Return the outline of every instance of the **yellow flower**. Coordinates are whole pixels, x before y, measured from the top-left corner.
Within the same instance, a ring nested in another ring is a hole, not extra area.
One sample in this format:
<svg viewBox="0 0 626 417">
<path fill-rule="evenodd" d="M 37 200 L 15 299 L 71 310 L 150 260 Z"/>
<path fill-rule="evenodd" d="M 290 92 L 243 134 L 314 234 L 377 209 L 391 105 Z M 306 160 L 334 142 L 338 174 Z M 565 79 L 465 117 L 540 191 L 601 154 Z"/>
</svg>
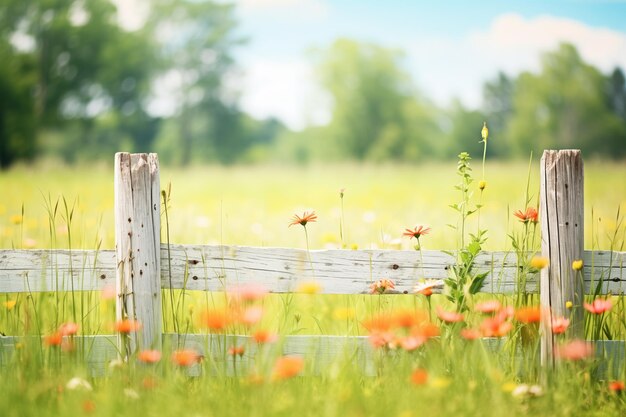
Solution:
<svg viewBox="0 0 626 417">
<path fill-rule="evenodd" d="M 355 310 L 352 308 L 338 308 L 334 309 L 333 314 L 334 319 L 339 320 L 346 320 L 351 319 L 355 317 Z"/>
<path fill-rule="evenodd" d="M 479 183 L 479 188 L 480 190 L 484 190 L 485 189 L 487 184 L 486 181 L 482 180 Z"/>
<path fill-rule="evenodd" d="M 541 256 L 535 256 L 531 259 L 530 263 L 531 267 L 538 269 L 542 269 L 549 265 L 549 261 L 548 258 Z"/>
<path fill-rule="evenodd" d="M 438 377 L 433 379 L 430 385 L 434 388 L 445 388 L 449 386 L 452 381 L 450 379 L 443 377 Z"/>
<path fill-rule="evenodd" d="M 308 281 L 306 282 L 302 282 L 298 287 L 297 293 L 298 292 L 306 294 L 316 294 L 320 292 L 321 290 L 321 286 L 318 282 L 312 281 Z"/>
<path fill-rule="evenodd" d="M 481 132 L 482 139 L 486 142 L 488 137 L 488 130 L 486 122 L 485 121 Z"/>
<path fill-rule="evenodd" d="M 10 301 L 5 301 L 4 304 L 7 310 L 11 310 L 16 306 L 17 302 L 16 300 L 8 300 Z"/>
<path fill-rule="evenodd" d="M 572 262 L 572 267 L 575 271 L 579 271 L 582 270 L 583 266 L 583 260 L 579 259 Z"/>
<path fill-rule="evenodd" d="M 354 243 L 353 243 L 350 245 L 350 249 L 353 250 L 358 250 L 358 244 Z"/>
<path fill-rule="evenodd" d="M 10 218 L 10 222 L 14 225 L 18 225 L 22 224 L 23 220 L 23 217 L 20 215 L 12 215 Z"/>
<path fill-rule="evenodd" d="M 574 306 L 573 305 L 572 301 L 567 301 L 565 304 L 566 309 L 570 309 Z"/>
</svg>

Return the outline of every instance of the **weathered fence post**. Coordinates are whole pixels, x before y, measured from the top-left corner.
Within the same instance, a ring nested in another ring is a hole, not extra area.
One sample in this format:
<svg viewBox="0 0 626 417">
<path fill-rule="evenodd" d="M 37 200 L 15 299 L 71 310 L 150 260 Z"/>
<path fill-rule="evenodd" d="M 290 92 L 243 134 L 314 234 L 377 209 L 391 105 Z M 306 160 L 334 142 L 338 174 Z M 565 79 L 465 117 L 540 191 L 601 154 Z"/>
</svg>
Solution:
<svg viewBox="0 0 626 417">
<path fill-rule="evenodd" d="M 161 349 L 162 327 L 160 265 L 160 187 L 158 158 L 156 154 L 141 154 L 115 153 L 115 220 L 117 296 L 116 315 L 117 320 L 131 319 L 140 322 L 143 328 L 137 333 L 120 334 L 118 341 L 120 351 L 126 356 L 138 349 Z"/>
<path fill-rule="evenodd" d="M 541 160 L 541 180 L 540 199 L 542 246 L 542 255 L 549 259 L 549 266 L 541 271 L 540 280 L 540 301 L 544 317 L 541 344 L 541 365 L 549 367 L 554 367 L 555 337 L 551 331 L 551 317 L 570 317 L 570 325 L 568 331 L 570 336 L 578 338 L 583 336 L 584 328 L 584 321 L 582 305 L 584 300 L 582 271 L 573 271 L 572 262 L 583 258 L 584 242 L 584 204 L 583 161 L 579 150 L 545 150 Z M 574 304 L 571 311 L 567 309 L 566 302 Z"/>
</svg>

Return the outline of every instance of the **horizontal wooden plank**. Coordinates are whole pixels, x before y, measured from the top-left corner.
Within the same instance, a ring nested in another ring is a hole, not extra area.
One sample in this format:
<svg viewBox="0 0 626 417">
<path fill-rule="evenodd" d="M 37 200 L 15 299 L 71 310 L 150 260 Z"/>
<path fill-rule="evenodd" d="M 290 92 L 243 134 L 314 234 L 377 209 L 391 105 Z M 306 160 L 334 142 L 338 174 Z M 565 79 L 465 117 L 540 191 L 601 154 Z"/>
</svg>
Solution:
<svg viewBox="0 0 626 417">
<path fill-rule="evenodd" d="M 161 245 L 161 279 L 163 288 L 217 291 L 248 283 L 262 283 L 270 292 L 280 293 L 296 291 L 301 283 L 315 281 L 320 284 L 322 293 L 337 294 L 367 294 L 371 282 L 384 278 L 392 279 L 396 285 L 396 293 L 410 293 L 419 279 L 443 279 L 449 276 L 454 257 L 442 251 L 422 251 L 370 250 L 321 250 L 308 252 L 300 249 L 197 245 L 171 245 L 169 252 L 166 244 Z M 115 282 L 115 252 L 110 250 L 99 251 L 37 250 L 0 250 L 0 293 L 66 290 L 99 290 Z M 584 283 L 587 294 L 601 282 L 600 294 L 624 294 L 626 289 L 626 252 L 585 251 Z M 482 293 L 512 293 L 517 289 L 518 269 L 516 254 L 509 252 L 483 252 L 477 257 L 475 270 L 489 272 Z M 527 292 L 537 292 L 538 273 L 527 281 Z"/>
<path fill-rule="evenodd" d="M 163 334 L 163 346 L 166 351 L 184 348 L 194 350 L 204 357 L 203 367 L 197 366 L 189 371 L 193 375 L 199 375 L 203 370 L 211 374 L 240 375 L 250 373 L 269 356 L 286 355 L 299 355 L 307 360 L 307 374 L 321 374 L 332 371 L 333 367 L 348 365 L 367 375 L 375 375 L 375 351 L 371 346 L 366 336 L 290 335 L 269 346 L 265 345 L 260 352 L 258 345 L 251 341 L 249 336 L 235 335 Z M 118 357 L 115 335 L 97 335 L 76 338 L 77 349 L 84 345 L 85 363 L 93 376 L 104 376 L 110 372 L 110 363 Z M 601 361 L 601 372 L 620 370 L 625 358 L 626 341 L 594 341 L 596 355 Z M 25 343 L 25 338 L 10 336 L 0 336 L 0 367 L 5 366 L 12 360 L 16 343 Z M 484 338 L 482 342 L 487 350 L 493 352 L 501 352 L 506 339 Z M 227 354 L 227 349 L 234 345 L 246 347 L 243 357 L 236 359 L 236 367 L 231 356 Z"/>
</svg>

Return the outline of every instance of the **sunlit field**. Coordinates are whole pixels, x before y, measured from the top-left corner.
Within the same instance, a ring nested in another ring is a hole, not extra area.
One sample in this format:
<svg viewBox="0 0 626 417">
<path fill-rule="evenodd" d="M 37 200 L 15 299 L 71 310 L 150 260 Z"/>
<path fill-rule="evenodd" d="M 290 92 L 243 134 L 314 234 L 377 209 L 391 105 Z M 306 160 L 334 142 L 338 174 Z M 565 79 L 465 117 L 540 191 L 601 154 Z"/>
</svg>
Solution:
<svg viewBox="0 0 626 417">
<path fill-rule="evenodd" d="M 340 189 L 345 189 L 343 204 L 344 228 L 344 246 L 350 248 L 410 248 L 409 239 L 400 239 L 404 229 L 419 224 L 429 225 L 433 231 L 421 242 L 424 249 L 451 249 L 457 247 L 456 235 L 448 225 L 455 225 L 457 215 L 448 205 L 458 202 L 456 162 L 409 165 L 316 165 L 308 167 L 200 167 L 185 169 L 161 167 L 161 188 L 171 187 L 169 222 L 171 242 L 190 244 L 227 244 L 274 247 L 306 247 L 300 230 L 287 227 L 293 214 L 314 210 L 319 220 L 308 229 L 311 249 L 341 247 L 340 230 L 341 210 Z M 73 248 L 114 248 L 113 167 L 107 166 L 72 168 L 59 167 L 19 168 L 0 173 L 0 248 L 50 248 L 52 238 L 56 248 L 68 247 L 67 219 L 72 212 L 71 233 Z M 530 206 L 538 206 L 539 162 L 534 160 L 529 170 L 528 162 L 487 162 L 485 176 L 487 183 L 482 200 L 481 227 L 488 230 L 485 250 L 502 250 L 510 248 L 509 232 L 516 221 L 512 212 L 526 207 L 526 189 L 529 177 Z M 607 237 L 616 231 L 618 210 L 626 211 L 626 166 L 623 162 L 585 161 L 585 248 L 608 248 L 610 241 Z M 473 202 L 479 203 L 478 182 L 482 176 L 480 161 L 473 161 L 476 190 Z M 57 216 L 51 215 L 58 201 Z"/>
</svg>

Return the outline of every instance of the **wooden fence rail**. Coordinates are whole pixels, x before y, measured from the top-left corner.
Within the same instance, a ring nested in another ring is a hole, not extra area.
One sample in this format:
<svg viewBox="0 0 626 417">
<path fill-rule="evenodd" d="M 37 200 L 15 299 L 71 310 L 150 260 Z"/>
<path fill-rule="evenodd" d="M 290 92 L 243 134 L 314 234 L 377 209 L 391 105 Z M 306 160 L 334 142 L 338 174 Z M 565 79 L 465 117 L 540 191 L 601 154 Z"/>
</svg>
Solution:
<svg viewBox="0 0 626 417">
<path fill-rule="evenodd" d="M 141 334 L 125 338 L 118 337 L 116 343 L 111 343 L 112 336 L 91 336 L 80 339 L 91 343 L 94 360 L 133 353 L 137 346 L 154 347 L 176 344 L 182 340 L 202 351 L 206 350 L 207 336 L 162 334 L 161 289 L 181 289 L 222 292 L 231 286 L 254 282 L 262 284 L 273 293 L 295 292 L 301 283 L 315 280 L 326 294 L 367 294 L 371 282 L 384 278 L 394 280 L 397 294 L 410 294 L 418 278 L 441 279 L 448 278 L 456 257 L 442 251 L 342 250 L 303 251 L 298 249 L 195 245 L 166 245 L 160 241 L 159 165 L 156 154 L 136 154 L 118 153 L 115 157 L 115 177 L 116 250 L 0 250 L 0 293 L 55 291 L 96 291 L 113 285 L 117 291 L 116 314 L 118 319 L 133 318 L 145 324 Z M 542 307 L 553 314 L 563 314 L 566 301 L 574 301 L 578 307 L 572 316 L 571 331 L 582 335 L 583 319 L 581 306 L 585 294 L 603 294 L 624 295 L 626 284 L 626 252 L 583 251 L 583 171 L 580 151 L 545 151 L 541 164 L 541 206 L 542 254 L 550 260 L 549 267 L 527 279 L 525 292 L 540 292 Z M 518 260 L 514 252 L 481 252 L 475 263 L 477 272 L 489 272 L 481 291 L 485 293 L 512 293 L 518 290 L 522 265 L 526 265 L 527 259 Z M 352 346 L 365 353 L 368 348 L 363 337 L 331 336 L 287 336 L 283 349 L 287 353 L 313 349 L 317 355 L 334 355 L 341 347 Z M 542 334 L 541 362 L 549 366 L 553 364 L 553 337 L 547 327 Z M 624 342 L 597 342 L 600 351 L 624 352 Z M 0 352 L 12 350 L 13 337 L 1 337 Z M 584 268 L 581 275 L 572 271 L 571 262 L 583 258 Z M 483 343 L 490 346 L 499 343 L 484 338 Z"/>
</svg>

